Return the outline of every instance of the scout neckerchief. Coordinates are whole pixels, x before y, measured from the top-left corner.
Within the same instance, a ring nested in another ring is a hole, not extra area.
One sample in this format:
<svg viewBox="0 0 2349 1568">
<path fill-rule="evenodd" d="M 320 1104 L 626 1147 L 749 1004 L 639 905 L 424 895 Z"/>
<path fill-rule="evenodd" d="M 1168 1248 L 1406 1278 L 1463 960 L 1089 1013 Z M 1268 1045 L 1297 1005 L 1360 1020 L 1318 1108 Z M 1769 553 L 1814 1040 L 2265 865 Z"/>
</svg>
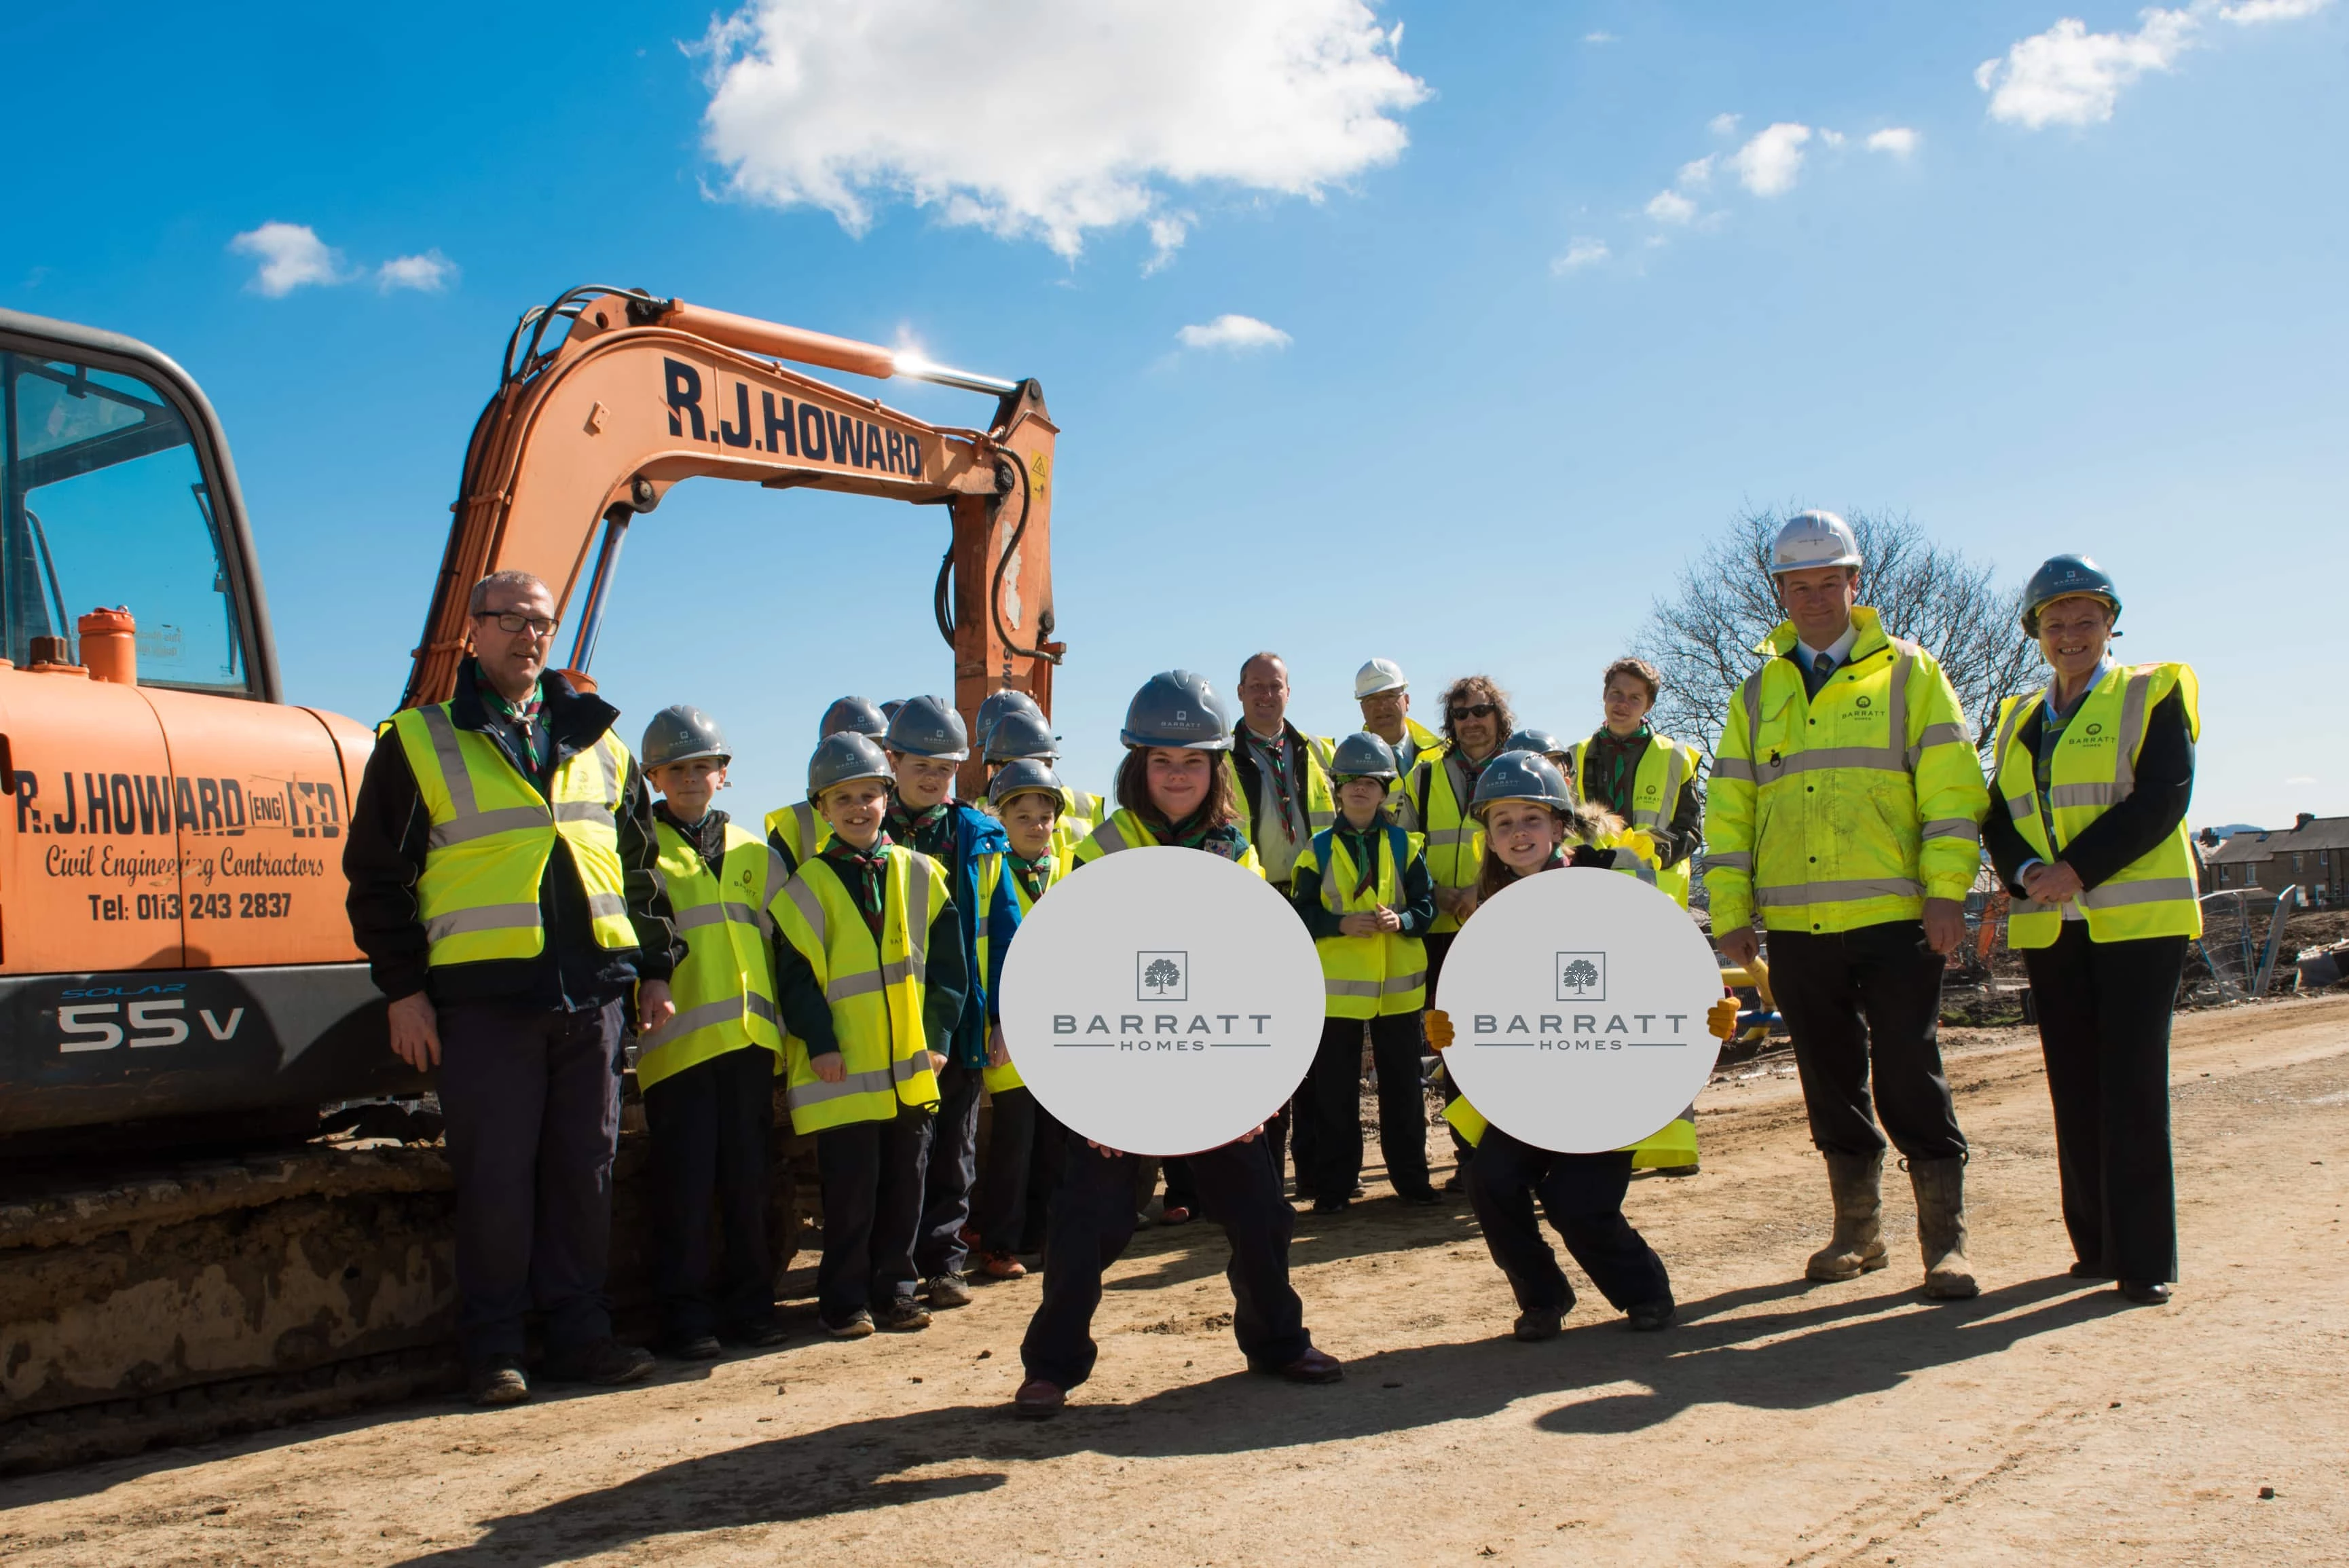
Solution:
<svg viewBox="0 0 2349 1568">
<path fill-rule="evenodd" d="M 1296 804 L 1295 787 L 1290 776 L 1290 746 L 1285 726 L 1282 734 L 1268 742 L 1243 723 L 1242 728 L 1252 755 L 1270 774 L 1285 832 L 1292 840 L 1298 836 L 1297 828 L 1303 819 Z"/>
<path fill-rule="evenodd" d="M 887 854 L 893 840 L 885 829 L 869 851 L 860 851 L 836 834 L 817 852 L 842 878 L 878 944 L 884 927 Z"/>
<path fill-rule="evenodd" d="M 936 858 L 947 859 L 947 844 L 946 830 L 948 824 L 950 802 L 942 801 L 932 807 L 917 810 L 909 810 L 893 792 L 887 816 L 887 830 L 894 841 Z"/>
<path fill-rule="evenodd" d="M 486 707 L 512 728 L 533 773 L 545 768 L 545 758 L 539 754 L 538 740 L 543 700 L 543 681 L 534 681 L 527 697 L 520 704 L 510 703 L 481 673 L 477 663 L 475 686 Z"/>
</svg>

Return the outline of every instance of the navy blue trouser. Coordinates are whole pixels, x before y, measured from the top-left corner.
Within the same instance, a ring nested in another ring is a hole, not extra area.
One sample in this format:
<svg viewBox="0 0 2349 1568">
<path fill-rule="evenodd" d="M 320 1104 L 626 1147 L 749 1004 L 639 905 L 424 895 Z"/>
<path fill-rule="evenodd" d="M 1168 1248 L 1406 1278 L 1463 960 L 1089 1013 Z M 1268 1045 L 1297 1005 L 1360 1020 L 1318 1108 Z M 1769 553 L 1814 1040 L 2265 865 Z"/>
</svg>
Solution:
<svg viewBox="0 0 2349 1568">
<path fill-rule="evenodd" d="M 989 1253 L 1013 1253 L 1028 1250 L 1043 1234 L 1040 1213 L 1030 1222 L 1040 1125 L 1051 1119 L 1023 1085 L 994 1094 L 987 1160 L 973 1196 L 972 1222 L 979 1233 L 981 1248 Z"/>
<path fill-rule="evenodd" d="M 461 1351 L 468 1367 L 524 1353 L 524 1315 L 533 1305 L 544 1315 L 547 1349 L 556 1355 L 575 1351 L 612 1333 L 605 1286 L 609 1252 L 613 1166 L 620 1121 L 623 1005 L 616 1000 L 603 1006 L 568 1011 L 454 1003 L 437 1015 L 443 1057 L 436 1084 L 445 1119 L 446 1151 L 457 1191 L 455 1261 Z"/>
<path fill-rule="evenodd" d="M 1617 1310 L 1671 1298 L 1665 1265 L 1620 1212 L 1633 1168 L 1630 1150 L 1570 1155 L 1535 1148 L 1492 1126 L 1485 1132 L 1466 1171 L 1472 1205 L 1495 1262 L 1507 1277 L 1521 1310 L 1565 1310 L 1572 1305 L 1576 1295 L 1536 1223 L 1536 1198 L 1574 1259 Z"/>
<path fill-rule="evenodd" d="M 661 1078 L 642 1094 L 649 1133 L 656 1226 L 653 1240 L 655 1285 L 663 1335 L 676 1339 L 765 1326 L 773 1315 L 772 1264 L 767 1233 L 775 1053 L 761 1046 L 746 1045 Z M 722 1274 L 714 1274 L 710 1243 L 713 1202 L 725 1252 Z"/>
<path fill-rule="evenodd" d="M 1885 922 L 1837 933 L 1767 932 L 1767 949 L 1774 995 L 1790 1028 L 1814 1145 L 1825 1152 L 1865 1157 L 1883 1151 L 1887 1140 L 1908 1159 L 1963 1158 L 1967 1151 L 1939 1051 L 1938 1017 L 1945 960 L 1925 947 L 1921 920 Z"/>
<path fill-rule="evenodd" d="M 978 1121 L 983 1082 L 982 1069 L 951 1062 L 937 1074 L 941 1103 L 931 1124 L 919 1235 L 915 1253 L 916 1267 L 924 1279 L 964 1271 L 968 1249 L 959 1234 L 971 1219 L 971 1202 L 978 1174 Z"/>
<path fill-rule="evenodd" d="M 823 1249 L 818 1269 L 818 1305 L 821 1318 L 837 1325 L 855 1311 L 912 1295 L 918 1281 L 913 1258 L 920 1222 L 930 1115 L 901 1102 L 892 1120 L 860 1121 L 823 1130 L 815 1135 L 823 1210 Z"/>
<path fill-rule="evenodd" d="M 1105 1155 L 1071 1133 L 1061 1175 L 1051 1201 L 1041 1302 L 1027 1331 L 1021 1352 L 1026 1373 L 1068 1389 L 1087 1380 L 1099 1354 L 1090 1332 L 1107 1267 L 1120 1256 L 1134 1231 L 1135 1155 Z M 1187 1156 L 1187 1167 L 1209 1217 L 1222 1225 L 1232 1252 L 1226 1273 L 1235 1301 L 1234 1329 L 1239 1347 L 1252 1367 L 1274 1371 L 1293 1362 L 1311 1347 L 1299 1299 L 1288 1282 L 1288 1253 L 1294 1212 L 1281 1193 L 1267 1142 L 1259 1138 Z"/>
<path fill-rule="evenodd" d="M 1362 1172 L 1364 1141 L 1360 1111 L 1360 1061 L 1364 1019 L 1327 1018 L 1314 1066 L 1298 1099 L 1300 1189 L 1309 1178 L 1313 1194 L 1343 1200 L 1351 1196 Z M 1369 1020 L 1378 1097 L 1381 1148 L 1391 1182 L 1399 1195 L 1424 1194 L 1430 1186 L 1426 1152 L 1427 1120 L 1421 1083 L 1421 1012 L 1413 1011 Z M 1319 1168 L 1307 1167 L 1306 1127 L 1316 1128 L 1312 1156 Z"/>
</svg>

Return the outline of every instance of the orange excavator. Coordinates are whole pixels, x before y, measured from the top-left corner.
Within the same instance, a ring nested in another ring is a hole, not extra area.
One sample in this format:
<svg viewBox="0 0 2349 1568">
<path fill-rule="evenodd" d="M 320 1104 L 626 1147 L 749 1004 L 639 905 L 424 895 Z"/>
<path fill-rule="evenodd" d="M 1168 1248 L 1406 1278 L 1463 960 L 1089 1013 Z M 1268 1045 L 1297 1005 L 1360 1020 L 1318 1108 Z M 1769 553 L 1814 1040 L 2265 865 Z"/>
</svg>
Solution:
<svg viewBox="0 0 2349 1568">
<path fill-rule="evenodd" d="M 285 702 L 257 562 L 227 441 L 206 397 L 171 359 L 127 336 L 0 310 L 0 1161 L 21 1161 L 126 1140 L 142 1150 L 307 1136 L 322 1105 L 422 1088 L 388 1049 L 383 1013 L 345 920 L 340 832 L 375 737 L 367 725 Z M 468 590 L 488 572 L 519 567 L 549 582 L 573 633 L 570 667 L 586 680 L 626 535 L 680 480 L 705 477 L 849 492 L 946 508 L 951 526 L 933 611 L 954 655 L 954 699 L 968 719 L 991 690 L 1014 686 L 1049 707 L 1057 643 L 1049 562 L 1055 429 L 1037 383 L 972 376 L 873 346 L 622 288 L 581 287 L 524 315 L 508 343 L 497 387 L 475 427 L 402 707 L 444 700 L 466 650 Z M 943 384 L 992 398 L 984 427 L 935 426 L 794 367 Z"/>
</svg>

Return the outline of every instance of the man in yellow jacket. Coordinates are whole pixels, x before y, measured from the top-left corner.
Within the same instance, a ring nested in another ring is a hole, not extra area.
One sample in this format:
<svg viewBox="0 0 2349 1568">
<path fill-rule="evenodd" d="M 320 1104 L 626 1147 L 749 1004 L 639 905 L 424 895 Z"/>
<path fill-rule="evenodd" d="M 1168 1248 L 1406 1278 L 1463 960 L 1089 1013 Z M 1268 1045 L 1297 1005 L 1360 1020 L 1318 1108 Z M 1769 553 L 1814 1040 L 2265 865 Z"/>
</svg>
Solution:
<svg viewBox="0 0 2349 1568">
<path fill-rule="evenodd" d="M 1707 878 L 1713 927 L 1724 960 L 1743 966 L 1759 952 L 1751 920 L 1758 909 L 1768 934 L 1774 993 L 1793 1034 L 1814 1141 L 1826 1157 L 1835 1201 L 1835 1236 L 1807 1264 L 1810 1278 L 1839 1281 L 1886 1265 L 1878 1216 L 1886 1134 L 1908 1161 L 1917 1202 L 1928 1297 L 1958 1300 L 1978 1293 L 1965 1253 L 1962 1171 L 1967 1153 L 1938 1052 L 1938 1012 L 1944 957 L 1963 937 L 1962 902 L 1977 873 L 1988 796 L 1965 717 L 1951 684 L 1930 653 L 1887 634 L 1875 610 L 1857 606 L 1861 557 L 1851 528 L 1834 513 L 1808 511 L 1788 520 L 1775 542 L 1771 570 L 1788 617 L 1758 649 L 1766 659 L 1733 697 L 1717 749 L 1709 801 Z"/>
</svg>

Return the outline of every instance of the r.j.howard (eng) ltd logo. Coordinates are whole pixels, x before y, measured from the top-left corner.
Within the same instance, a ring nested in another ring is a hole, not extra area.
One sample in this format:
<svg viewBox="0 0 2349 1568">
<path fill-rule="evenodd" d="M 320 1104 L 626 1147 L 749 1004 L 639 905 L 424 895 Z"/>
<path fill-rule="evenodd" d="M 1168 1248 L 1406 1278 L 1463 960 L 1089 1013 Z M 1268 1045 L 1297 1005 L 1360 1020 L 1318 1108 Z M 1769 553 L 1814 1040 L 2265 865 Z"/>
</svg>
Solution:
<svg viewBox="0 0 2349 1568">
<path fill-rule="evenodd" d="M 1604 952 L 1561 952 L 1555 954 L 1555 997 L 1561 1002 L 1603 1001 L 1606 996 L 1606 975 L 1607 955 Z"/>
<path fill-rule="evenodd" d="M 1141 951 L 1136 953 L 1137 999 L 1143 1001 L 1187 1001 L 1188 958 L 1185 951 Z"/>
</svg>

